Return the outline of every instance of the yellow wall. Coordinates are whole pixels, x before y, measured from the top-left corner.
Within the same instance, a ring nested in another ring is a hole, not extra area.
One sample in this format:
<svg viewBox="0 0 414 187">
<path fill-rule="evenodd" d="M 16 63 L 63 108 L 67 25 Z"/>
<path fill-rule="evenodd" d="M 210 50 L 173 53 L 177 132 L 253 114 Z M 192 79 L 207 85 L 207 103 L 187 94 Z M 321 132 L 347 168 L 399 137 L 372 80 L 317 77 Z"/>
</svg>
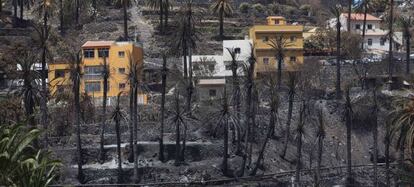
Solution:
<svg viewBox="0 0 414 187">
<path fill-rule="evenodd" d="M 249 32 L 250 39 L 253 41 L 254 45 L 257 62 L 255 72 L 256 73 L 276 71 L 277 69 L 276 51 L 271 46 L 272 41 L 276 41 L 276 37 L 282 36 L 284 41 L 286 44 L 286 48 L 284 62 L 284 66 L 285 70 L 293 70 L 304 62 L 303 51 L 304 40 L 303 37 L 303 26 L 299 25 L 286 25 L 286 23 L 281 22 L 282 24 L 278 25 L 274 25 L 272 20 L 277 18 L 278 19 L 285 20 L 278 17 L 268 17 L 268 25 L 257 25 L 252 27 Z M 296 62 L 294 63 L 290 61 L 290 57 L 296 57 Z M 263 61 L 264 57 L 269 59 L 269 63 L 265 64 Z M 264 39 L 267 38 L 267 41 Z"/>
<path fill-rule="evenodd" d="M 92 66 L 102 66 L 104 63 L 104 59 L 99 57 L 98 56 L 98 48 L 109 48 L 109 56 L 106 60 L 109 67 L 110 73 L 109 80 L 108 78 L 109 86 L 108 97 L 116 97 L 121 90 L 125 94 L 129 93 L 129 88 L 128 79 L 127 75 L 129 71 L 129 64 L 130 59 L 141 66 L 143 65 L 143 49 L 131 42 L 128 43 L 124 42 L 114 42 L 111 46 L 107 47 L 83 47 L 83 49 L 90 49 L 94 48 L 94 58 L 83 58 L 82 65 L 81 63 L 83 76 L 81 83 L 81 92 L 85 92 L 85 83 L 94 82 L 99 82 L 101 86 L 100 87 L 100 91 L 94 92 L 88 92 L 88 94 L 96 98 L 99 98 L 103 96 L 103 81 L 101 77 L 89 78 L 85 72 L 85 67 Z M 49 64 L 49 79 L 51 80 L 55 79 L 55 71 L 58 69 L 69 69 L 67 64 Z M 62 84 L 69 84 L 69 73 L 64 77 L 68 80 L 63 82 L 61 81 L 52 81 L 50 84 L 50 91 L 53 95 L 56 91 L 57 85 Z M 120 57 L 117 53 L 121 51 L 125 51 L 125 57 Z M 120 67 L 125 69 L 125 73 L 119 72 Z M 118 84 L 125 84 L 125 88 L 120 88 Z M 146 102 L 146 95 L 144 99 Z"/>
</svg>

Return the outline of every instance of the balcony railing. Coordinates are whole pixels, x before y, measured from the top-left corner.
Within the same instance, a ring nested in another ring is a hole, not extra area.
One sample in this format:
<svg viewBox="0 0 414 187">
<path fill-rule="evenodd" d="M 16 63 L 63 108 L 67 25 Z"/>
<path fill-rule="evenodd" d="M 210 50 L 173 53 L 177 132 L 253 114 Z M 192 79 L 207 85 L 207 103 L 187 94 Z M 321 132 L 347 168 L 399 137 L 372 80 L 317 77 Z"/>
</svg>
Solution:
<svg viewBox="0 0 414 187">
<path fill-rule="evenodd" d="M 83 75 L 83 78 L 86 80 L 98 80 L 102 79 L 102 75 L 100 74 L 87 74 Z"/>
</svg>

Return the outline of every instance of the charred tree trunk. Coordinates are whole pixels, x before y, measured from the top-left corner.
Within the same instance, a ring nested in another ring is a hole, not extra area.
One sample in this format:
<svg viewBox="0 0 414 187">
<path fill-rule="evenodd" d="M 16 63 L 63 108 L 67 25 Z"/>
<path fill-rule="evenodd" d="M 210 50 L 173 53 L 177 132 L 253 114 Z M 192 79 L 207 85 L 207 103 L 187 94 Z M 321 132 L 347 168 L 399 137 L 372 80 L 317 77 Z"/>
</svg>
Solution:
<svg viewBox="0 0 414 187">
<path fill-rule="evenodd" d="M 73 89 L 75 104 L 75 117 L 76 129 L 77 135 L 76 133 L 77 150 L 77 154 L 78 160 L 77 158 L 78 172 L 78 180 L 82 183 L 84 182 L 84 178 L 82 166 L 83 156 L 81 141 L 81 129 L 80 114 L 81 110 L 80 103 L 80 75 L 81 71 L 80 66 L 80 60 L 79 53 L 77 57 L 76 71 L 74 79 L 74 84 Z"/>
<path fill-rule="evenodd" d="M 165 101 L 166 87 L 167 71 L 167 58 L 164 54 L 163 56 L 163 61 L 162 80 L 162 88 L 161 107 L 161 120 L 159 146 L 159 160 L 163 162 L 165 160 L 164 153 L 164 145 L 163 141 L 164 133 L 165 112 Z"/>
<path fill-rule="evenodd" d="M 180 123 L 179 119 L 178 119 L 175 120 L 176 130 L 176 138 L 175 155 L 175 166 L 179 166 L 181 162 L 180 155 L 181 151 L 180 138 Z M 180 93 L 176 92 L 175 105 L 175 110 L 176 115 L 179 115 L 180 113 L 179 94 Z M 178 116 L 176 117 L 178 118 Z"/>
<path fill-rule="evenodd" d="M 121 145 L 121 141 L 120 124 L 120 120 L 118 116 L 115 120 L 116 126 L 115 124 L 116 131 L 117 145 L 118 163 L 118 183 L 122 183 L 123 182 L 122 177 L 122 162 Z M 120 111 L 119 105 L 118 103 L 117 110 L 118 111 Z"/>
<path fill-rule="evenodd" d="M 135 121 L 134 114 L 134 87 L 132 81 L 130 84 L 129 103 L 129 111 L 130 115 L 129 126 L 129 147 L 130 151 L 129 152 L 128 160 L 130 163 L 134 162 L 134 128 Z"/>
<path fill-rule="evenodd" d="M 409 30 L 406 34 L 406 73 L 407 75 L 410 74 L 410 56 L 411 40 L 411 34 Z M 409 22 L 411 22 L 410 20 Z"/>
<path fill-rule="evenodd" d="M 223 24 L 224 20 L 224 8 L 221 8 L 219 11 L 219 24 L 220 24 L 219 28 L 220 26 L 219 30 L 220 28 L 219 33 L 220 39 L 223 39 L 224 37 L 224 22 Z"/>
<path fill-rule="evenodd" d="M 123 2 L 123 18 L 124 24 L 123 22 L 124 32 L 124 40 L 127 41 L 129 40 L 128 31 L 128 14 L 127 10 L 128 4 L 126 0 L 121 1 Z"/>
<path fill-rule="evenodd" d="M 368 7 L 368 0 L 366 0 L 362 3 L 364 3 L 364 14 L 363 23 L 362 38 L 362 42 L 361 49 L 364 50 L 365 39 L 366 33 L 366 25 L 367 21 Z"/>
<path fill-rule="evenodd" d="M 60 0 L 59 7 L 59 13 L 60 29 L 60 34 L 63 35 L 64 33 L 64 0 Z"/>
<path fill-rule="evenodd" d="M 391 186 L 390 177 L 390 146 L 391 140 L 390 136 L 391 136 L 390 128 L 390 123 L 386 123 L 385 136 L 385 161 L 386 179 L 386 186 Z"/>
<path fill-rule="evenodd" d="M 165 8 L 164 11 L 164 16 L 165 14 L 164 19 L 164 28 L 167 29 L 168 29 L 168 23 L 169 15 L 169 11 L 170 7 L 169 0 L 166 0 L 166 2 L 164 8 Z"/>
<path fill-rule="evenodd" d="M 20 4 L 19 2 L 20 8 L 20 20 L 23 20 L 24 16 L 24 0 L 19 0 Z"/>
<path fill-rule="evenodd" d="M 390 85 L 389 86 L 389 90 L 393 89 L 392 88 L 393 67 L 393 34 L 394 34 L 393 30 L 394 18 L 393 14 L 394 10 L 394 0 L 390 0 L 390 4 L 389 9 L 390 9 L 389 16 L 389 34 L 388 32 L 389 38 L 389 62 L 388 67 L 389 81 Z"/>
<path fill-rule="evenodd" d="M 106 118 L 107 101 L 108 83 L 109 73 L 109 69 L 107 66 L 107 61 L 105 56 L 103 60 L 104 61 L 103 68 L 103 73 L 102 71 L 103 77 L 103 92 L 102 111 L 101 124 L 100 145 L 100 159 L 101 163 L 104 163 L 105 161 L 106 156 L 104 146 L 105 141 L 104 137 L 106 125 Z"/>
<path fill-rule="evenodd" d="M 48 29 L 48 13 L 49 12 L 45 11 L 43 17 L 43 27 L 44 31 L 43 32 L 42 50 L 41 67 L 42 65 L 41 80 L 42 84 L 41 97 L 40 107 L 41 113 L 41 123 L 44 130 L 45 130 L 44 135 L 44 143 L 45 147 L 48 147 L 48 130 L 47 132 L 48 126 L 48 119 L 47 112 L 48 114 L 47 103 L 48 91 L 47 87 L 47 83 L 46 81 L 48 72 L 46 67 L 47 65 L 46 52 L 47 54 L 47 42 L 49 34 Z"/>
<path fill-rule="evenodd" d="M 374 106 L 373 117 L 374 115 L 373 124 L 373 140 L 374 152 L 373 150 L 374 158 L 374 187 L 377 187 L 378 185 L 378 168 L 377 164 L 378 160 L 378 124 L 377 120 L 378 116 L 378 107 L 376 94 L 376 90 L 373 91 Z"/>
<path fill-rule="evenodd" d="M 228 156 L 229 158 L 228 151 L 228 142 L 229 140 L 228 135 L 229 131 L 228 133 L 229 126 L 228 125 L 228 121 L 227 116 L 225 120 L 224 118 L 224 137 L 223 142 L 224 146 L 223 155 L 222 167 L 223 173 L 226 177 L 228 173 Z"/>
<path fill-rule="evenodd" d="M 138 83 L 134 83 L 134 101 L 133 105 L 134 105 L 133 109 L 134 121 L 134 144 L 133 148 L 134 152 L 134 179 L 136 183 L 139 183 L 141 179 L 138 166 L 138 147 L 137 143 L 138 139 Z"/>
<path fill-rule="evenodd" d="M 80 11 L 80 0 L 75 0 L 75 19 L 76 25 L 79 25 Z"/>
<path fill-rule="evenodd" d="M 352 118 L 353 114 L 350 96 L 349 89 L 350 88 L 347 88 L 346 93 L 346 107 L 345 111 L 346 129 L 346 134 L 347 160 L 347 185 L 352 185 L 351 182 L 352 180 L 353 182 L 352 175 L 352 151 L 351 153 L 352 147 L 351 136 L 352 122 Z"/>
<path fill-rule="evenodd" d="M 163 0 L 159 0 L 159 28 L 161 33 L 164 33 L 164 28 L 163 23 L 164 17 L 163 19 L 164 13 L 164 11 Z"/>
<path fill-rule="evenodd" d="M 341 98 L 341 27 L 340 18 L 338 15 L 337 19 L 337 23 L 336 26 L 337 32 L 336 41 L 337 39 L 336 52 L 336 73 L 336 98 L 339 99 Z"/>
<path fill-rule="evenodd" d="M 353 0 L 348 0 L 348 11 L 347 26 L 347 31 L 350 32 L 351 32 L 351 20 L 352 22 L 351 16 L 352 10 Z"/>
</svg>

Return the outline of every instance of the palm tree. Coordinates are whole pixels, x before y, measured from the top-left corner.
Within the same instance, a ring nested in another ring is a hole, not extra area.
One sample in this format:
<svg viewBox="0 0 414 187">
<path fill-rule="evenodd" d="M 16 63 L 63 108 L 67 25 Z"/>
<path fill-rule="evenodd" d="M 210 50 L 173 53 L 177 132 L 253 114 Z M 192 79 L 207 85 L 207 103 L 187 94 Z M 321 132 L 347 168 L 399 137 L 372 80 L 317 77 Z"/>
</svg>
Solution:
<svg viewBox="0 0 414 187">
<path fill-rule="evenodd" d="M 317 173 L 316 171 L 317 179 L 317 185 L 315 186 L 320 186 L 321 174 L 322 159 L 323 151 L 323 146 L 324 140 L 326 136 L 326 132 L 323 117 L 323 113 L 321 108 L 320 112 L 319 110 L 317 115 L 318 119 L 318 129 L 316 135 L 317 135 L 318 147 L 317 166 Z"/>
<path fill-rule="evenodd" d="M 43 16 L 43 30 L 39 31 L 38 32 L 40 37 L 41 43 L 42 52 L 41 53 L 41 66 L 42 66 L 41 70 L 41 74 L 42 96 L 40 101 L 41 119 L 41 123 L 44 129 L 46 130 L 48 126 L 48 113 L 47 102 L 48 92 L 46 78 L 47 80 L 48 73 L 46 68 L 47 62 L 46 56 L 48 51 L 47 47 L 47 43 L 49 36 L 49 32 L 48 19 L 51 15 L 52 17 L 53 12 L 55 9 L 55 5 L 54 1 L 50 0 L 41 0 L 39 3 L 37 10 L 39 14 Z M 47 134 L 46 132 L 45 139 L 45 146 L 48 146 L 48 143 Z"/>
<path fill-rule="evenodd" d="M 81 128 L 80 111 L 81 113 L 80 104 L 80 87 L 82 74 L 81 73 L 81 69 L 80 65 L 82 60 L 81 57 L 81 52 L 78 52 L 74 58 L 75 59 L 75 63 L 71 69 L 71 73 L 72 89 L 74 94 L 75 116 L 76 132 L 77 152 L 78 156 L 77 154 L 78 161 L 77 159 L 78 171 L 78 179 L 82 184 L 84 181 L 84 176 L 82 167 L 83 155 L 81 141 Z"/>
<path fill-rule="evenodd" d="M 331 13 L 335 16 L 336 20 L 336 33 L 337 31 L 336 42 L 336 95 L 337 99 L 340 99 L 341 97 L 341 53 L 341 25 L 340 18 L 342 10 L 342 7 L 339 5 L 337 5 L 331 9 Z"/>
<path fill-rule="evenodd" d="M 258 168 L 263 165 L 264 155 L 265 150 L 267 143 L 271 137 L 274 133 L 275 129 L 275 125 L 277 121 L 277 117 L 279 102 L 278 94 L 276 90 L 277 89 L 271 89 L 271 93 L 270 114 L 270 119 L 268 127 L 266 136 L 261 148 L 259 154 L 257 158 L 256 164 L 251 173 L 249 174 L 252 175 L 256 175 Z"/>
<path fill-rule="evenodd" d="M 223 39 L 224 37 L 224 18 L 225 16 L 229 16 L 233 13 L 233 9 L 231 3 L 232 3 L 231 0 L 215 0 L 211 6 L 211 10 L 214 11 L 212 12 L 219 15 L 220 28 L 219 33 L 220 38 Z"/>
<path fill-rule="evenodd" d="M 377 121 L 378 115 L 378 110 L 377 95 L 377 91 L 375 88 L 373 91 L 373 99 L 374 101 L 373 112 L 372 116 L 374 117 L 373 122 L 373 137 L 374 149 L 373 153 L 374 157 L 374 186 L 377 187 L 378 185 L 378 170 L 377 166 L 378 156 L 378 125 Z"/>
<path fill-rule="evenodd" d="M 120 98 L 122 94 L 122 92 L 121 92 L 119 93 L 118 93 L 116 105 L 115 109 L 112 114 L 112 119 L 115 123 L 116 134 L 117 140 L 117 145 L 118 163 L 118 183 L 122 183 L 122 163 L 121 144 L 121 140 L 120 125 L 120 121 L 124 119 L 124 114 L 121 109 L 120 106 Z"/>
<path fill-rule="evenodd" d="M 108 84 L 108 80 L 110 76 L 110 71 L 108 63 L 107 65 L 107 60 L 105 55 L 103 58 L 103 62 L 101 75 L 103 80 L 103 91 L 102 110 L 101 122 L 102 124 L 101 128 L 100 141 L 100 160 L 102 164 L 105 160 L 104 139 L 105 130 L 106 126 L 105 123 L 107 118 L 106 116 L 107 102 Z"/>
<path fill-rule="evenodd" d="M 296 127 L 297 150 L 296 169 L 295 177 L 295 181 L 298 186 L 302 186 L 300 184 L 300 175 L 301 165 L 302 152 L 303 136 L 305 133 L 304 127 L 306 118 L 306 113 L 305 115 L 307 108 L 306 107 L 305 101 L 302 101 L 302 105 L 300 109 L 299 119 L 297 129 Z"/>
<path fill-rule="evenodd" d="M 253 43 L 250 47 L 250 54 L 248 58 L 249 65 L 247 68 L 246 92 L 246 109 L 245 113 L 246 117 L 246 124 L 244 136 L 244 148 L 243 159 L 240 170 L 237 176 L 243 176 L 247 161 L 248 148 L 250 137 L 251 125 L 254 117 L 252 116 L 253 108 L 252 104 L 253 98 L 253 89 L 255 84 L 254 81 L 254 73 L 256 61 L 256 57 L 254 51 L 254 45 Z"/>
<path fill-rule="evenodd" d="M 401 169 L 404 169 L 403 164 L 404 166 L 404 155 L 405 147 L 408 147 L 409 152 L 413 153 L 414 149 L 414 127 L 413 123 L 411 119 L 413 117 L 414 105 L 414 98 L 410 97 L 412 98 L 408 98 L 398 99 L 395 103 L 395 108 L 390 115 L 391 119 L 390 128 L 390 141 L 395 140 L 396 149 L 400 151 L 400 157 L 399 162 Z"/>
<path fill-rule="evenodd" d="M 184 63 L 184 81 L 187 86 L 187 95 L 186 110 L 191 112 L 191 103 L 193 91 L 193 82 L 192 59 L 191 61 L 192 54 L 192 50 L 196 48 L 196 40 L 198 40 L 198 34 L 195 27 L 197 17 L 194 12 L 193 4 L 193 0 L 185 0 L 185 5 L 181 6 L 179 13 L 177 30 L 176 31 L 172 41 L 173 51 L 178 54 L 181 49 Z"/>
<path fill-rule="evenodd" d="M 390 0 L 389 3 L 389 23 L 388 22 L 389 30 L 388 36 L 389 38 L 389 62 L 388 66 L 389 82 L 389 87 L 390 91 L 392 89 L 392 85 L 393 69 L 393 38 L 394 32 L 393 30 L 394 18 L 393 14 L 394 10 L 394 0 Z"/>
<path fill-rule="evenodd" d="M 167 58 L 165 54 L 163 54 L 163 60 L 162 79 L 162 89 L 161 108 L 161 118 L 160 135 L 159 142 L 160 140 L 159 149 L 159 159 L 160 161 L 164 161 L 165 160 L 164 153 L 164 145 L 163 141 L 164 137 L 164 131 L 165 113 L 165 103 L 166 97 L 165 99 L 166 89 L 166 84 L 168 71 L 167 66 Z"/>
<path fill-rule="evenodd" d="M 18 3 L 19 3 L 18 1 L 20 0 L 12 0 L 13 7 L 14 11 L 13 10 L 14 14 L 14 22 L 13 20 L 14 26 L 16 26 L 16 22 L 18 18 L 18 9 L 17 11 L 18 7 Z"/>
<path fill-rule="evenodd" d="M 361 45 L 361 49 L 364 50 L 365 39 L 366 35 L 366 31 L 367 17 L 368 11 L 372 9 L 373 5 L 374 2 L 371 0 L 362 0 L 362 2 L 360 2 L 356 9 L 357 9 L 358 12 L 362 12 L 364 15 L 363 21 L 362 36 L 362 41 L 363 41 Z"/>
<path fill-rule="evenodd" d="M 353 113 L 351 100 L 350 95 L 350 90 L 349 85 L 346 90 L 346 96 L 345 101 L 346 99 L 345 106 L 345 111 L 346 131 L 346 139 L 347 163 L 347 181 L 346 179 L 347 185 L 352 185 L 352 160 L 351 156 L 352 156 L 351 150 L 352 150 L 351 138 L 351 134 Z"/>
<path fill-rule="evenodd" d="M 239 78 L 237 74 L 238 73 L 239 65 L 240 67 L 238 60 L 237 62 L 238 54 L 235 49 L 236 48 L 227 48 L 227 50 L 229 53 L 231 57 L 232 61 L 231 62 L 232 78 L 233 100 L 233 105 L 234 105 L 236 109 L 235 113 L 237 114 L 237 119 L 240 120 L 240 112 L 241 108 L 240 104 L 240 91 Z M 235 136 L 233 136 L 233 139 L 235 139 Z"/>
<path fill-rule="evenodd" d="M 0 184 L 7 186 L 49 186 L 57 176 L 57 168 L 61 165 L 59 161 L 51 159 L 52 157 L 50 152 L 32 149 L 34 148 L 30 145 L 40 136 L 40 131 L 37 129 L 28 130 L 23 126 L 14 124 L 12 125 L 0 124 L 0 152 L 3 153 L 1 159 L 0 169 L 2 173 L 0 176 Z"/>
<path fill-rule="evenodd" d="M 277 88 L 280 89 L 282 80 L 282 64 L 283 66 L 286 50 L 286 48 L 292 46 L 292 43 L 286 39 L 284 35 L 279 35 L 274 39 L 272 39 L 270 40 L 268 45 L 271 46 L 275 53 L 278 65 L 277 84 Z"/>
<path fill-rule="evenodd" d="M 22 100 L 23 100 L 26 117 L 31 127 L 32 128 L 36 128 L 36 124 L 34 112 L 35 112 L 36 102 L 38 99 L 39 93 L 38 89 L 39 85 L 35 81 L 40 77 L 36 71 L 33 71 L 33 66 L 34 68 L 36 62 L 35 58 L 34 53 L 21 49 L 16 50 L 22 50 L 18 52 L 19 58 L 16 58 L 17 64 L 21 66 L 21 72 L 20 77 L 23 81 L 23 84 L 20 91 L 19 91 L 22 96 Z M 36 144 L 39 142 L 35 141 L 34 143 Z"/>
<path fill-rule="evenodd" d="M 138 121 L 137 114 L 138 116 L 138 106 L 137 102 L 139 82 L 139 76 L 141 72 L 141 68 L 137 62 L 143 59 L 134 59 L 133 56 L 128 53 L 129 61 L 129 71 L 127 75 L 127 80 L 130 86 L 129 95 L 129 114 L 130 112 L 129 127 L 130 134 L 129 141 L 130 150 L 129 161 L 134 163 L 134 178 L 135 182 L 139 182 L 140 180 L 138 164 L 138 151 L 137 147 Z"/>
<path fill-rule="evenodd" d="M 289 71 L 288 74 L 288 90 L 289 88 L 288 95 L 288 116 L 286 126 L 285 135 L 286 133 L 285 142 L 281 156 L 283 158 L 285 157 L 290 137 L 290 126 L 292 117 L 293 107 L 294 97 L 296 93 L 297 78 L 297 74 L 298 73 Z"/>
<path fill-rule="evenodd" d="M 406 43 L 406 74 L 409 74 L 410 72 L 410 53 L 411 43 L 412 33 L 411 28 L 414 23 L 414 21 L 411 16 L 400 16 L 398 22 L 403 31 L 404 38 Z"/>
<path fill-rule="evenodd" d="M 347 31 L 350 32 L 351 32 L 351 20 L 352 22 L 351 16 L 352 12 L 353 0 L 348 0 L 348 11 L 347 26 Z"/>
<path fill-rule="evenodd" d="M 123 16 L 123 22 L 124 34 L 123 38 L 125 41 L 129 40 L 128 31 L 128 13 L 127 8 L 131 6 L 132 2 L 134 2 L 134 0 L 116 0 L 116 4 L 119 6 L 122 6 Z"/>
</svg>

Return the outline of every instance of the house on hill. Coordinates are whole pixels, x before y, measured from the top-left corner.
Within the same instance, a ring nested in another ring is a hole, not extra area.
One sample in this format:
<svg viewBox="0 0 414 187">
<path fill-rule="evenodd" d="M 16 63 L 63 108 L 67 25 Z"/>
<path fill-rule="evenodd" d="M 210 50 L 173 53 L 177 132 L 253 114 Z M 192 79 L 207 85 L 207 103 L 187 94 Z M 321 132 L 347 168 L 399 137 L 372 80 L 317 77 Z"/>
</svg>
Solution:
<svg viewBox="0 0 414 187">
<path fill-rule="evenodd" d="M 370 14 L 367 14 L 366 21 L 365 35 L 364 46 L 365 49 L 386 51 L 389 50 L 389 37 L 387 36 L 389 32 L 388 30 L 382 30 L 381 25 L 382 19 L 381 19 Z M 351 13 L 351 32 L 358 33 L 362 35 L 363 33 L 364 14 L 358 13 Z M 400 32 L 395 32 L 394 35 L 394 46 L 393 46 L 395 50 L 400 50 L 401 46 L 403 42 L 401 37 L 397 37 L 402 33 Z M 341 26 L 341 30 L 348 31 L 347 24 L 348 26 L 348 13 L 342 13 L 340 17 Z M 329 20 L 329 27 L 336 29 L 336 18 L 332 18 L 334 19 Z"/>
</svg>

